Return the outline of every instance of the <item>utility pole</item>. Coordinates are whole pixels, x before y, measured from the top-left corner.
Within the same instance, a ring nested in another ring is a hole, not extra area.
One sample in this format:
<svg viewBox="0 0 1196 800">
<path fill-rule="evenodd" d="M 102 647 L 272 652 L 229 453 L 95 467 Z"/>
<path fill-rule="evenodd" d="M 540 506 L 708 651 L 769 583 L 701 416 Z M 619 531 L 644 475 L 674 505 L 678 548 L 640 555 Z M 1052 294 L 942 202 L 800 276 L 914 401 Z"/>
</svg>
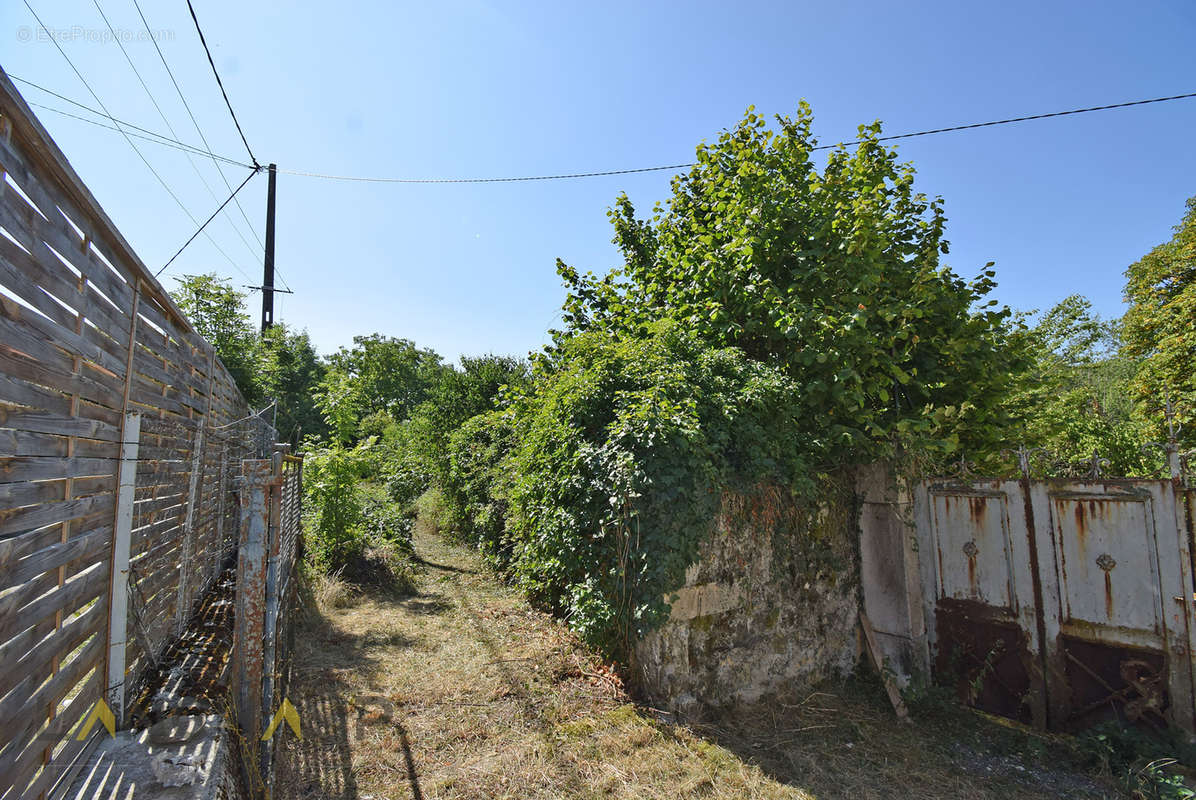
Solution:
<svg viewBox="0 0 1196 800">
<path fill-rule="evenodd" d="M 272 163 L 268 167 L 268 185 L 264 264 L 264 269 L 262 287 L 262 311 L 261 328 L 263 332 L 272 326 L 274 321 L 274 266 L 275 244 L 275 207 L 276 185 L 276 164 Z"/>
</svg>

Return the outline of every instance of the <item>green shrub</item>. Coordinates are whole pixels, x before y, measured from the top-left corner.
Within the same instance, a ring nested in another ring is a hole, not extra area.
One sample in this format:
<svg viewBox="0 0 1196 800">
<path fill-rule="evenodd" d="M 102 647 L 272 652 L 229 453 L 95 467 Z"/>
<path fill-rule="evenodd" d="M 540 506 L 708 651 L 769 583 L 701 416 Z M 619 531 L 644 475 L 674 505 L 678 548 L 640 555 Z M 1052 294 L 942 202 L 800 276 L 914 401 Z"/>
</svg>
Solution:
<svg viewBox="0 0 1196 800">
<path fill-rule="evenodd" d="M 449 467 L 443 487 L 444 500 L 450 511 L 459 538 L 477 546 L 496 566 L 503 567 L 510 561 L 509 541 L 504 535 L 507 507 L 507 487 L 510 476 L 503 462 L 514 443 L 514 423 L 511 412 L 494 411 L 472 417 L 450 436 L 448 451 Z"/>
<path fill-rule="evenodd" d="M 615 657 L 625 656 L 632 640 L 667 617 L 666 594 L 682 586 L 685 569 L 697 559 L 699 547 L 711 532 L 724 489 L 750 490 L 765 482 L 804 494 L 814 485 L 810 457 L 819 444 L 802 439 L 797 411 L 798 387 L 780 371 L 748 358 L 737 348 L 716 349 L 700 344 L 674 323 L 655 324 L 646 338 L 617 339 L 596 331 L 578 335 L 563 344 L 553 372 L 505 414 L 511 431 L 502 435 L 494 418 L 475 421 L 455 439 L 454 454 L 466 507 L 487 524 L 472 527 L 487 549 L 507 559 L 510 577 L 534 600 L 565 616 L 586 639 Z M 485 514 L 503 513 L 509 517 L 503 529 Z M 492 460 L 508 446 L 511 452 L 497 464 Z"/>
<path fill-rule="evenodd" d="M 358 484 L 368 466 L 369 444 L 348 448 L 337 445 L 319 445 L 313 442 L 307 448 L 303 475 L 306 546 L 314 565 L 326 572 L 334 572 L 342 569 L 361 556 L 366 546 L 367 523 L 363 499 L 358 491 Z"/>
<path fill-rule="evenodd" d="M 421 527 L 425 532 L 433 534 L 449 534 L 454 527 L 454 518 L 450 508 L 445 501 L 442 490 L 437 486 L 432 486 L 417 498 L 414 504 L 416 515 L 416 525 Z"/>
</svg>

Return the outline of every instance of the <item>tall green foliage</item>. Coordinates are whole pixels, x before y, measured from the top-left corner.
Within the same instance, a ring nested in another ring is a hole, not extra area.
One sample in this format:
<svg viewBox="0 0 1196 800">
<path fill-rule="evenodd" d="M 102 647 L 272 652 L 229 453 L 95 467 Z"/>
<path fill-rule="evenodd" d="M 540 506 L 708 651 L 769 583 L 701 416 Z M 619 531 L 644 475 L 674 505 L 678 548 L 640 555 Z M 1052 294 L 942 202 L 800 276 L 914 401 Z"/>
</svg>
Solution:
<svg viewBox="0 0 1196 800">
<path fill-rule="evenodd" d="M 417 406 L 426 400 L 444 370 L 440 357 L 432 350 L 419 348 L 409 340 L 373 334 L 368 336 L 355 336 L 351 348 L 342 348 L 328 358 L 329 371 L 338 373 L 352 383 L 359 407 L 359 418 L 380 411 L 385 411 L 397 420 L 407 418 Z"/>
<path fill-rule="evenodd" d="M 1124 318 L 1124 347 L 1128 355 L 1143 361 L 1133 383 L 1133 392 L 1139 416 L 1159 441 L 1165 440 L 1167 432 L 1162 410 L 1168 397 L 1174 402 L 1178 422 L 1183 425 L 1184 446 L 1196 447 L 1196 196 L 1187 201 L 1186 211 L 1171 240 L 1156 247 L 1127 270 L 1126 299 L 1131 305 Z"/>
<path fill-rule="evenodd" d="M 325 369 L 306 331 L 296 331 L 281 323 L 277 323 L 260 336 L 258 349 L 256 382 L 263 397 L 276 400 L 278 404 L 276 427 L 282 440 L 296 444 L 305 434 L 321 434 L 325 429 L 325 423 L 315 401 L 313 389 L 322 379 Z"/>
<path fill-rule="evenodd" d="M 197 333 L 213 345 L 218 356 L 250 405 L 258 405 L 263 397 L 257 377 L 257 351 L 258 339 L 255 327 L 245 310 L 245 294 L 234 289 L 228 281 L 221 280 L 214 274 L 184 276 L 171 296 L 193 325 Z"/>
<path fill-rule="evenodd" d="M 491 552 L 507 558 L 510 575 L 532 598 L 564 614 L 584 637 L 609 651 L 626 653 L 627 640 L 662 621 L 667 612 L 664 595 L 678 588 L 712 527 L 725 489 L 770 483 L 801 492 L 812 486 L 815 469 L 806 440 L 800 387 L 780 370 L 751 359 L 737 348 L 713 348 L 695 338 L 673 320 L 649 325 L 643 336 L 616 338 L 599 330 L 577 334 L 561 345 L 554 371 L 509 411 L 511 433 L 496 432 L 489 443 L 475 432 L 473 443 L 501 453 L 504 437 L 511 450 L 499 470 L 508 474 L 494 499 L 509 512 L 504 537 L 487 543 Z M 459 470 L 494 487 L 495 476 L 465 462 L 459 446 L 453 457 Z M 497 535 L 493 527 L 478 533 Z"/>
<path fill-rule="evenodd" d="M 324 367 L 306 332 L 295 331 L 280 322 L 260 335 L 245 308 L 246 295 L 233 289 L 229 282 L 209 274 L 184 276 L 171 296 L 192 323 L 198 333 L 211 343 L 250 406 L 260 406 L 269 401 L 277 402 L 276 414 L 271 415 L 283 440 L 297 442 L 302 434 L 322 434 L 325 430 L 323 418 L 316 406 L 313 391 L 323 376 Z"/>
<path fill-rule="evenodd" d="M 716 346 L 738 346 L 751 358 L 778 366 L 797 382 L 811 441 L 828 458 L 852 458 L 896 437 L 949 450 L 966 440 L 973 447 L 992 439 L 1005 414 L 1003 400 L 1009 373 L 1021 367 L 1021 354 L 1006 337 L 1008 310 L 985 298 L 995 285 L 988 266 L 974 281 L 963 281 L 940 262 L 947 249 L 941 200 L 930 200 L 914 189 L 914 170 L 880 142 L 880 124 L 860 127 L 858 146 L 832 149 L 822 169 L 815 162 L 811 110 L 804 103 L 795 118 L 779 117 L 775 132 L 754 111 L 711 144 L 698 147 L 696 167 L 673 181 L 671 198 L 648 220 L 638 219 L 629 199 L 622 195 L 610 213 L 625 266 L 598 280 L 560 263 L 558 268 L 570 288 L 558 344 L 581 331 L 595 329 L 637 334 L 659 317 L 672 317 Z"/>
<path fill-rule="evenodd" d="M 344 569 L 363 555 L 367 542 L 367 517 L 359 485 L 368 467 L 369 444 L 348 448 L 336 445 L 323 446 L 312 440 L 306 450 L 304 465 L 304 508 L 307 549 L 316 566 L 322 570 L 332 572 Z"/>
<path fill-rule="evenodd" d="M 450 461 L 448 446 L 450 438 L 468 419 L 495 409 L 496 403 L 504 391 L 518 392 L 530 386 L 530 368 L 526 361 L 512 357 L 489 354 L 481 357 L 462 356 L 459 369 L 446 369 L 429 394 L 429 399 L 418 410 L 418 415 L 426 421 L 426 462 L 430 470 L 441 484 L 448 484 Z"/>
<path fill-rule="evenodd" d="M 1121 326 L 1118 320 L 1106 321 L 1093 311 L 1090 301 L 1079 295 L 1069 296 L 1043 314 L 1024 336 L 1034 356 L 1033 367 L 1018 379 L 1022 387 L 1010 400 L 1011 412 L 1020 418 L 1020 426 L 1010 428 L 1010 445 L 1016 443 L 1045 448 L 1061 461 L 1077 465 L 1091 458 L 1095 452 L 1108 461 L 1107 474 L 1140 475 L 1152 473 L 1158 465 L 1141 449 L 1148 433 L 1134 415 L 1130 387 L 1138 368 L 1138 360 L 1125 354 L 1121 345 Z"/>
</svg>

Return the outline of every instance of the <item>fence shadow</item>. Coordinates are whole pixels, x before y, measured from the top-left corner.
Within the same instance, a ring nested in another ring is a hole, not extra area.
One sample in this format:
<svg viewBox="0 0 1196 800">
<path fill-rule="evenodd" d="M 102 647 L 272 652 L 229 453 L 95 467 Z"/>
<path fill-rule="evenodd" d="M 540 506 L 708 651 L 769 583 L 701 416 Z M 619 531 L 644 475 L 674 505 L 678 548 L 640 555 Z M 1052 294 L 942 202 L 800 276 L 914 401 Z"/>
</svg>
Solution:
<svg viewBox="0 0 1196 800">
<path fill-rule="evenodd" d="M 377 668 L 366 654 L 362 637 L 348 636 L 309 603 L 297 631 L 292 679 L 288 698 L 299 713 L 302 735 L 301 741 L 285 730 L 279 753 L 274 797 L 285 799 L 358 800 L 358 791 L 352 760 L 352 738 L 357 712 L 348 700 L 351 695 L 344 676 L 350 674 L 368 675 Z"/>
</svg>

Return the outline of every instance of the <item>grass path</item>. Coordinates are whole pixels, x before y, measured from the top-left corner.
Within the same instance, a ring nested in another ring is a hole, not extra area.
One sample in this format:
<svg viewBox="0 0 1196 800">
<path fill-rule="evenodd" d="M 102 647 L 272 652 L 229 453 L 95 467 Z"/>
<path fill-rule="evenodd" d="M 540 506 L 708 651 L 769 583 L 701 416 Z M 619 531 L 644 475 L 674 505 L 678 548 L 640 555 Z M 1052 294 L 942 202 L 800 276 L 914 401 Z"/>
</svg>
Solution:
<svg viewBox="0 0 1196 800">
<path fill-rule="evenodd" d="M 1103 797 L 1102 785 L 1071 773 L 1042 769 L 1038 763 L 1057 759 L 1051 739 L 1032 737 L 959 713 L 911 728 L 897 725 L 875 686 L 847 686 L 739 712 L 713 726 L 690 729 L 636 708 L 601 664 L 558 621 L 536 611 L 486 571 L 475 553 L 423 532 L 415 538 L 421 566 L 419 595 L 402 599 L 361 594 L 314 610 L 298 634 L 292 698 L 300 712 L 305 739 L 288 738 L 275 796 L 285 799 L 396 800 L 403 798 L 887 798 L 1006 798 Z"/>
</svg>

